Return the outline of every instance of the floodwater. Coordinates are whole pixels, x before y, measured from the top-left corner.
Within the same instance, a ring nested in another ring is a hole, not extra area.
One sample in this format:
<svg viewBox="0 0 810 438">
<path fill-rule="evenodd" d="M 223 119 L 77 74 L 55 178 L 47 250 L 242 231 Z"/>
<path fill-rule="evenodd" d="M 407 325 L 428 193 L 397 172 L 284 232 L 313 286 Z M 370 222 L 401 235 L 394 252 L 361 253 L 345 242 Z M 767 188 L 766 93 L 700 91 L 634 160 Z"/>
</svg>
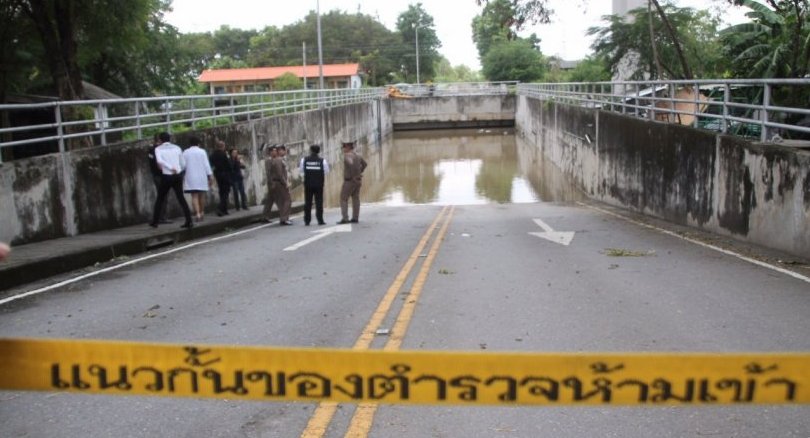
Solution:
<svg viewBox="0 0 810 438">
<path fill-rule="evenodd" d="M 565 202 L 580 200 L 584 197 L 554 165 L 547 161 L 538 148 L 516 137 L 512 129 L 446 130 L 398 132 L 381 145 L 359 145 L 358 151 L 369 164 L 364 175 L 361 197 L 362 202 L 392 206 L 423 204 L 446 205 L 467 205 L 497 203 Z M 342 172 L 342 156 L 327 157 L 334 170 L 327 179 L 324 203 L 329 207 L 338 207 Z"/>
</svg>

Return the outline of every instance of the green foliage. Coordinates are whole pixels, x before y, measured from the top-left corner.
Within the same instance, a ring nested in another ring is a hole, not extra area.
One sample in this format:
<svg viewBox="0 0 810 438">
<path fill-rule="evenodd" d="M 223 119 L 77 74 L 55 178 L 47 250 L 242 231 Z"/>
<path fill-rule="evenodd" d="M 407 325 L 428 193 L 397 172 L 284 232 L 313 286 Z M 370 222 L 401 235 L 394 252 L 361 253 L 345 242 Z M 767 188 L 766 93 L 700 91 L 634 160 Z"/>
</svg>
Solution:
<svg viewBox="0 0 810 438">
<path fill-rule="evenodd" d="M 447 58 L 440 55 L 434 66 L 435 74 L 433 81 L 438 83 L 459 82 L 477 82 L 481 80 L 481 76 L 479 72 L 473 70 L 465 65 L 452 66 Z"/>
<path fill-rule="evenodd" d="M 481 13 L 473 18 L 472 25 L 473 39 L 479 54 L 479 58 L 483 59 L 486 54 L 493 43 L 501 42 L 506 40 L 515 39 L 516 35 L 509 25 L 515 14 L 511 0 L 493 0 L 486 3 Z"/>
<path fill-rule="evenodd" d="M 548 4 L 550 0 L 475 0 L 479 6 L 483 4 L 486 7 L 494 3 L 502 3 L 502 8 L 507 4 L 512 13 L 500 15 L 502 18 L 499 23 L 501 28 L 508 29 L 510 33 L 514 36 L 528 24 L 549 23 L 552 12 Z"/>
<path fill-rule="evenodd" d="M 650 15 L 646 8 L 639 8 L 628 12 L 633 18 L 627 20 L 620 16 L 612 15 L 603 17 L 606 26 L 590 28 L 588 34 L 597 36 L 592 46 L 596 55 L 606 61 L 610 70 L 615 73 L 625 56 L 635 53 L 638 57 L 637 67 L 631 76 L 634 79 L 657 78 L 657 68 L 650 36 Z M 719 18 L 711 15 L 707 11 L 676 7 L 671 4 L 663 4 L 664 11 L 678 35 L 684 50 L 686 59 L 692 70 L 695 77 L 713 77 L 722 76 L 727 67 L 717 35 L 717 28 L 720 22 Z M 685 73 L 677 57 L 676 50 L 671 38 L 664 32 L 664 26 L 658 14 L 652 13 L 652 23 L 655 37 L 654 41 L 665 76 L 672 78 L 684 77 Z"/>
<path fill-rule="evenodd" d="M 247 61 L 251 39 L 259 33 L 254 30 L 244 30 L 236 28 L 232 28 L 224 24 L 220 28 L 213 32 L 212 39 L 217 55 L 221 57 L 228 57 L 236 60 Z"/>
<path fill-rule="evenodd" d="M 416 82 L 416 35 L 418 31 L 419 73 L 421 81 L 431 81 L 435 75 L 434 64 L 438 57 L 438 49 L 442 45 L 436 34 L 433 17 L 426 12 L 420 2 L 415 5 L 411 4 L 406 11 L 402 12 L 398 17 L 396 26 L 402 41 L 406 47 L 413 44 L 414 51 L 406 52 L 400 60 L 403 77 L 410 82 Z"/>
<path fill-rule="evenodd" d="M 530 82 L 538 80 L 542 77 L 546 68 L 545 61 L 542 56 L 527 40 L 516 40 L 495 43 L 482 60 L 482 73 L 489 81 L 508 81 L 515 80 L 523 82 Z"/>
<path fill-rule="evenodd" d="M 592 56 L 583 60 L 572 70 L 568 73 L 567 82 L 595 82 L 610 81 L 612 76 L 604 59 Z"/>
<path fill-rule="evenodd" d="M 83 79 L 124 97 L 181 92 L 191 85 L 199 72 L 190 70 L 182 45 L 177 44 L 179 34 L 176 28 L 165 23 L 164 14 L 170 7 L 170 0 L 46 0 L 39 2 L 12 0 L 4 2 L 0 8 L 0 52 L 3 56 L 0 71 L 0 98 L 10 93 L 57 94 L 64 98 L 82 97 L 65 92 L 64 85 L 69 82 L 74 89 Z"/>
<path fill-rule="evenodd" d="M 732 26 L 723 30 L 721 34 L 724 52 L 732 61 L 732 71 L 735 76 L 774 78 L 798 78 L 806 76 L 810 71 L 808 67 L 810 63 L 810 5 L 806 2 L 796 2 L 796 8 L 782 8 L 775 10 L 754 0 L 741 0 L 737 2 L 751 10 L 745 15 L 752 21 Z"/>
<path fill-rule="evenodd" d="M 413 54 L 413 42 L 406 44 L 398 33 L 391 31 L 371 16 L 359 13 L 351 14 L 336 10 L 321 15 L 321 20 L 324 64 L 359 62 L 366 75 L 365 82 L 371 85 L 380 85 L 392 82 L 392 78 L 401 71 L 401 59 L 407 54 Z M 317 14 L 312 10 L 305 18 L 295 23 L 280 28 L 269 26 L 258 32 L 250 41 L 250 49 L 247 62 L 252 66 L 270 66 L 299 65 L 303 62 L 302 43 L 306 43 L 307 64 L 313 65 L 318 62 L 317 41 Z"/>
<path fill-rule="evenodd" d="M 293 74 L 288 72 L 275 79 L 273 83 L 273 87 L 274 91 L 287 91 L 292 90 L 303 89 L 303 81 Z"/>
<path fill-rule="evenodd" d="M 556 58 L 549 59 L 549 68 L 545 73 L 541 82 L 597 82 L 610 81 L 612 77 L 605 60 L 596 56 L 590 56 L 580 61 L 573 69 L 567 70 L 562 70 L 559 66 L 562 61 Z"/>
</svg>

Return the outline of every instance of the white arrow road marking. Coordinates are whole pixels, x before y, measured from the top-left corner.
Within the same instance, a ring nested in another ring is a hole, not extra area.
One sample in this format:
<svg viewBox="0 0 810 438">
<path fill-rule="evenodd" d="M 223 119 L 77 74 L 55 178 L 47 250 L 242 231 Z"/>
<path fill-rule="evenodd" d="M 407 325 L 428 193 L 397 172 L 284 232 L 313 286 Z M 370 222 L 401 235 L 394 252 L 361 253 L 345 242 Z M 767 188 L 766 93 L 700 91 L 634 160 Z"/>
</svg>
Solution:
<svg viewBox="0 0 810 438">
<path fill-rule="evenodd" d="M 294 251 L 302 247 L 321 239 L 334 233 L 341 232 L 352 232 L 351 224 L 342 224 L 339 225 L 314 231 L 315 235 L 309 238 L 288 247 L 282 251 Z"/>
<path fill-rule="evenodd" d="M 548 225 L 540 219 L 534 219 L 534 222 L 544 230 L 544 232 L 529 232 L 529 234 L 548 240 L 552 242 L 566 246 L 569 246 L 574 237 L 575 232 L 561 232 L 555 231 Z"/>
</svg>

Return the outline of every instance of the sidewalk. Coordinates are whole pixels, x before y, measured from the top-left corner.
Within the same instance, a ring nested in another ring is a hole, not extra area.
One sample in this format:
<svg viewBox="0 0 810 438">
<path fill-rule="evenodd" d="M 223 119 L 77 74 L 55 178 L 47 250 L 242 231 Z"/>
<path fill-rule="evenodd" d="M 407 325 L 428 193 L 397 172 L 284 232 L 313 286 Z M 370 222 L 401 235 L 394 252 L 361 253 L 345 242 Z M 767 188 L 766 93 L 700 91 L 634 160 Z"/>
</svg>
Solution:
<svg viewBox="0 0 810 438">
<path fill-rule="evenodd" d="M 156 229 L 149 227 L 146 223 L 134 226 L 44 241 L 13 247 L 10 257 L 5 261 L 0 263 L 0 291 L 52 276 L 91 266 L 96 263 L 109 261 L 117 257 L 139 254 L 150 250 L 212 235 L 231 229 L 243 227 L 262 220 L 263 216 L 262 206 L 254 206 L 246 211 L 233 211 L 227 216 L 207 215 L 204 222 L 198 223 L 191 230 L 181 229 L 182 218 L 175 218 L 173 223 L 162 225 Z M 293 204 L 292 213 L 303 212 L 303 204 Z M 277 219 L 278 211 L 274 210 L 271 215 Z"/>
</svg>

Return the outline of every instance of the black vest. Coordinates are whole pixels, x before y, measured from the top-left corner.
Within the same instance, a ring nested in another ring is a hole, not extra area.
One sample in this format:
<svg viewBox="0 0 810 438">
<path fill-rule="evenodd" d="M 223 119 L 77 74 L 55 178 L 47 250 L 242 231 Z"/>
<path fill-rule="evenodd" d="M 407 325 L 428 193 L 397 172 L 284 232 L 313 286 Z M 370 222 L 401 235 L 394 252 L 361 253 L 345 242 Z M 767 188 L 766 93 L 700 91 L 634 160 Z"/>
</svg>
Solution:
<svg viewBox="0 0 810 438">
<path fill-rule="evenodd" d="M 305 186 L 311 188 L 323 187 L 325 178 L 323 159 L 317 156 L 310 155 L 304 158 L 304 178 Z"/>
</svg>

